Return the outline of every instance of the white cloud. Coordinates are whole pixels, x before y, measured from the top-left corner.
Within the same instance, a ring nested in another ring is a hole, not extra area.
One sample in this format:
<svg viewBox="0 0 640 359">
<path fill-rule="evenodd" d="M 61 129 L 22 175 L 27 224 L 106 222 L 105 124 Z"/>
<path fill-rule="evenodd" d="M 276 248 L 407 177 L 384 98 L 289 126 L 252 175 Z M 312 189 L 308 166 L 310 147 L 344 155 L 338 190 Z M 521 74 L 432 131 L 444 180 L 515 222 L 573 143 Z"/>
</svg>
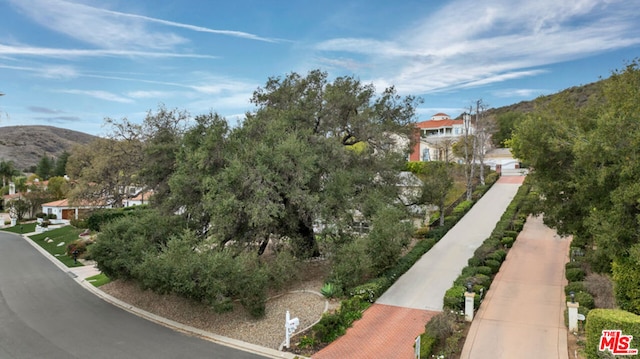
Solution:
<svg viewBox="0 0 640 359">
<path fill-rule="evenodd" d="M 141 57 L 158 58 L 162 57 L 185 58 L 203 58 L 214 59 L 218 57 L 214 56 L 183 53 L 163 52 L 155 52 L 128 50 L 106 49 L 68 49 L 22 46 L 12 46 L 0 44 L 0 55 L 12 55 L 35 56 L 61 58 L 88 57 Z"/>
<path fill-rule="evenodd" d="M 337 54 L 344 56 L 349 53 L 365 58 L 361 62 L 370 64 L 376 87 L 387 87 L 393 83 L 400 93 L 429 93 L 447 91 L 457 88 L 468 88 L 538 75 L 545 71 L 544 66 L 577 59 L 613 50 L 640 44 L 639 13 L 634 10 L 640 7 L 640 1 L 602 0 L 584 0 L 572 1 L 542 0 L 538 1 L 488 0 L 480 3 L 474 0 L 456 0 L 449 3 L 420 21 L 418 26 L 413 25 L 404 32 L 388 39 L 334 38 L 316 44 L 315 49 L 323 55 L 314 55 L 321 58 Z M 352 70 L 348 63 L 343 67 Z"/>
<path fill-rule="evenodd" d="M 65 90 L 59 90 L 55 92 L 87 96 L 103 100 L 122 103 L 131 103 L 135 102 L 131 99 L 110 92 L 99 90 L 80 90 L 69 89 Z"/>
<path fill-rule="evenodd" d="M 530 98 L 534 96 L 539 96 L 548 93 L 552 92 L 552 90 L 544 89 L 505 89 L 503 90 L 491 92 L 497 97 L 509 98 L 513 97 Z"/>
<path fill-rule="evenodd" d="M 142 48 L 160 50 L 167 50 L 189 42 L 189 40 L 172 32 L 153 30 L 149 28 L 149 24 L 158 24 L 170 27 L 243 38 L 254 40 L 273 42 L 277 41 L 241 31 L 211 29 L 204 27 L 181 23 L 134 14 L 99 8 L 73 2 L 61 0 L 11 0 L 12 4 L 40 25 L 100 48 L 117 49 L 137 49 Z"/>
<path fill-rule="evenodd" d="M 166 97 L 173 96 L 177 93 L 174 92 L 164 91 L 148 90 L 150 91 L 131 91 L 126 94 L 128 97 L 138 99 L 147 99 L 162 98 Z"/>
</svg>

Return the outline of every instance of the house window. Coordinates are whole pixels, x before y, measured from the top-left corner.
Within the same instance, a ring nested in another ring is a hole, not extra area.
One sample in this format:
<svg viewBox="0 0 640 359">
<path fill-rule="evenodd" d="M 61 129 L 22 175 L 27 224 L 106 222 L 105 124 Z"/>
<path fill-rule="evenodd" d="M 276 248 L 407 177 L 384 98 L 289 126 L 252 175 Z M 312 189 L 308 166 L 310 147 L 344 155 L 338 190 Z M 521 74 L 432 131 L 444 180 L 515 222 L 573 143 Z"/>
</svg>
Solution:
<svg viewBox="0 0 640 359">
<path fill-rule="evenodd" d="M 422 158 L 423 161 L 430 161 L 430 153 L 428 148 L 424 148 L 426 149 L 423 149 Z"/>
<path fill-rule="evenodd" d="M 52 214 L 52 208 L 47 208 L 47 214 L 50 215 Z"/>
</svg>

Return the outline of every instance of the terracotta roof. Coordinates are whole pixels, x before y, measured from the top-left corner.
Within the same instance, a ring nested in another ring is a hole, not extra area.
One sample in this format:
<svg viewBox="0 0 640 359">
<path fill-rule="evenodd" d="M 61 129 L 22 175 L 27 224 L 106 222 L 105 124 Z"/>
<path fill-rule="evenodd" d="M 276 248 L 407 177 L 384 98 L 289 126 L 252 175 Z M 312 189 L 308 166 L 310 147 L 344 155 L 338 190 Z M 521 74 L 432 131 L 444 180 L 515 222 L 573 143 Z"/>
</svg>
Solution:
<svg viewBox="0 0 640 359">
<path fill-rule="evenodd" d="M 60 200 L 46 203 L 42 204 L 42 206 L 51 207 L 69 207 L 69 203 L 68 199 L 62 199 L 64 200 Z"/>
<path fill-rule="evenodd" d="M 148 191 L 146 192 L 142 192 L 138 194 L 138 195 L 134 197 L 129 199 L 131 201 L 138 201 L 147 200 L 153 195 L 153 191 Z"/>
<path fill-rule="evenodd" d="M 437 113 L 431 117 L 444 117 L 442 116 L 451 117 L 448 114 L 442 113 Z"/>
<path fill-rule="evenodd" d="M 463 120 L 426 120 L 428 121 L 424 121 L 416 123 L 416 127 L 422 129 L 433 129 L 445 127 L 451 127 L 454 125 L 459 125 L 463 124 Z"/>
<path fill-rule="evenodd" d="M 63 200 L 54 201 L 43 204 L 42 205 L 42 206 L 51 207 L 96 207 L 97 205 L 93 203 L 91 203 L 87 201 L 82 201 L 78 204 L 74 204 L 74 205 L 70 204 L 68 199 L 61 199 Z"/>
<path fill-rule="evenodd" d="M 8 194 L 3 196 L 3 198 L 7 200 L 21 197 L 21 193 L 16 193 L 14 194 Z"/>
</svg>

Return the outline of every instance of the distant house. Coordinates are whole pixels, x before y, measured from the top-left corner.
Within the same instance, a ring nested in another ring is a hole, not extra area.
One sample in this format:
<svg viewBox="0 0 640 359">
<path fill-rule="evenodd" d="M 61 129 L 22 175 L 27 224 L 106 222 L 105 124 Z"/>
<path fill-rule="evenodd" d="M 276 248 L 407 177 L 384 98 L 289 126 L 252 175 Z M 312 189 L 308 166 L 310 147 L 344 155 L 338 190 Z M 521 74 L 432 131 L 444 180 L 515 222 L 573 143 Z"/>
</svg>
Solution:
<svg viewBox="0 0 640 359">
<path fill-rule="evenodd" d="M 518 159 L 514 158 L 512 154 L 510 149 L 506 148 L 497 148 L 488 152 L 485 156 L 485 164 L 489 166 L 493 170 L 494 170 L 502 175 L 506 175 L 513 174 L 520 175 L 527 170 L 520 169 L 520 163 Z"/>
<path fill-rule="evenodd" d="M 410 161 L 450 161 L 454 159 L 452 147 L 465 133 L 467 127 L 471 135 L 473 132 L 473 126 L 470 122 L 466 124 L 464 119 L 451 119 L 450 116 L 444 113 L 437 113 L 428 120 L 417 123 L 414 134 L 415 144 L 412 152 L 409 158 Z"/>
<path fill-rule="evenodd" d="M 69 220 L 83 218 L 87 215 L 86 214 L 92 210 L 99 208 L 104 208 L 104 205 L 99 205 L 91 204 L 87 202 L 74 205 L 70 204 L 68 199 L 59 200 L 47 203 L 42 205 L 42 212 L 49 215 L 54 214 L 56 215 L 57 219 Z"/>
<path fill-rule="evenodd" d="M 138 194 L 132 197 L 124 199 L 123 202 L 123 206 L 126 207 L 130 207 L 132 206 L 148 204 L 149 202 L 150 197 L 153 195 L 153 191 L 140 191 Z"/>
</svg>

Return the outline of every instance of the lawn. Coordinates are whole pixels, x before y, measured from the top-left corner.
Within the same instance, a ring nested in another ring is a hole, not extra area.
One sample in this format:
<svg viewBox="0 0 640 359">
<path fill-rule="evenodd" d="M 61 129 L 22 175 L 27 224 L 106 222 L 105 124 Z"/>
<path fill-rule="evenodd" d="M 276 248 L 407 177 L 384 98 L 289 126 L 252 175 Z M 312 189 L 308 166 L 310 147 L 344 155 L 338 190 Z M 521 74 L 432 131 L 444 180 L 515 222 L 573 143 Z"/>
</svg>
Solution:
<svg viewBox="0 0 640 359">
<path fill-rule="evenodd" d="M 101 273 L 94 276 L 85 279 L 89 282 L 94 286 L 99 287 L 110 282 L 110 280 L 105 274 Z"/>
<path fill-rule="evenodd" d="M 36 224 L 35 222 L 33 223 L 18 224 L 15 226 L 2 229 L 4 231 L 10 232 L 18 234 L 29 233 L 35 232 L 35 228 Z"/>
<path fill-rule="evenodd" d="M 83 231 L 72 226 L 67 226 L 55 229 L 28 237 L 68 267 L 75 267 L 82 266 L 81 262 L 75 263 L 72 257 L 66 255 L 67 245 L 78 239 L 79 239 L 79 234 Z M 47 238 L 52 239 L 51 244 L 44 240 Z"/>
</svg>

